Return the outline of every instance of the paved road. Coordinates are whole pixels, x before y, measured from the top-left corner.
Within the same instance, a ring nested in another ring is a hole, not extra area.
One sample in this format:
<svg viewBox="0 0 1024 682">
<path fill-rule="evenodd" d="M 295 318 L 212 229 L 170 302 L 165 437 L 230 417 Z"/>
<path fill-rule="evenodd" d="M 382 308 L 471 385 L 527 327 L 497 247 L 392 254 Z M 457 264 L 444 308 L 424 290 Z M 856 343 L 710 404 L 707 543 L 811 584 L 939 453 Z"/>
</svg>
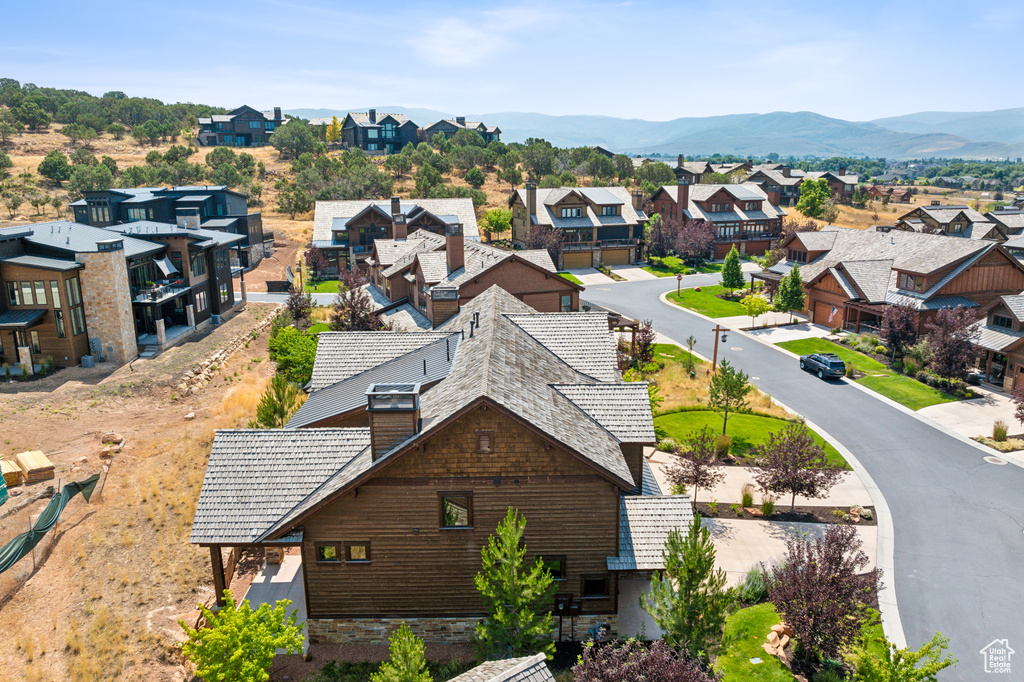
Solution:
<svg viewBox="0 0 1024 682">
<path fill-rule="evenodd" d="M 895 533 L 894 574 L 882 578 L 894 586 L 907 643 L 916 647 L 940 630 L 951 638 L 951 651 L 961 662 L 944 680 L 987 680 L 980 650 L 994 639 L 1008 639 L 1011 648 L 1024 651 L 1024 468 L 987 464 L 978 450 L 844 382 L 828 383 L 798 369 L 795 359 L 742 334 L 728 334 L 728 342 L 720 346 L 719 354 L 751 375 L 753 383 L 824 429 L 848 448 L 872 476 L 887 501 L 892 514 Z M 587 287 L 584 299 L 639 319 L 652 319 L 657 330 L 680 342 L 692 333 L 697 339 L 696 351 L 710 357 L 714 337 L 710 321 L 659 301 L 659 295 L 676 287 L 672 279 Z M 1024 680 L 1024 652 L 1012 660 L 1013 673 L 1001 679 Z M 684 287 L 717 283 L 718 275 L 687 277 Z"/>
</svg>

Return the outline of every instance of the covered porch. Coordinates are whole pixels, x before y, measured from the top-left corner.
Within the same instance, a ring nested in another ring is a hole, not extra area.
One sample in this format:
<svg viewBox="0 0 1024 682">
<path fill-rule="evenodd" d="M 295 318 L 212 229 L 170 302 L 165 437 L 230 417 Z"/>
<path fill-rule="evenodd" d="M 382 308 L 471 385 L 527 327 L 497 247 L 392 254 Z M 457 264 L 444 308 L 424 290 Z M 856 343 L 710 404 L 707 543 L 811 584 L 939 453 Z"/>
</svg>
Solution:
<svg viewBox="0 0 1024 682">
<path fill-rule="evenodd" d="M 862 329 L 878 335 L 887 305 L 847 301 L 844 306 L 845 312 L 843 317 L 846 329 L 852 329 L 856 333 L 860 333 Z"/>
<path fill-rule="evenodd" d="M 979 350 L 979 367 L 984 381 L 1008 393 L 1016 388 L 1024 359 L 1021 349 L 1024 344 L 1024 331 L 1018 331 L 986 324 L 977 324 L 978 334 L 974 344 Z"/>
</svg>

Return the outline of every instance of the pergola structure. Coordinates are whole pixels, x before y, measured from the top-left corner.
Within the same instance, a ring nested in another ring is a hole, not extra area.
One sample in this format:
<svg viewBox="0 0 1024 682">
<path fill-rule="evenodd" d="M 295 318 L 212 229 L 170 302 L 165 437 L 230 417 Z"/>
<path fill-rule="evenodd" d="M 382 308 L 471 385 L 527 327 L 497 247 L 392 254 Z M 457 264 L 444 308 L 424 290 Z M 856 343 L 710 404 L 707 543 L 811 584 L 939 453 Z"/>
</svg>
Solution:
<svg viewBox="0 0 1024 682">
<path fill-rule="evenodd" d="M 764 282 L 764 293 L 767 297 L 769 301 L 773 301 L 775 294 L 784 275 L 771 271 L 765 271 L 761 272 L 754 272 L 750 273 L 751 281 L 751 293 L 754 289 L 754 281 L 757 280 Z"/>
</svg>

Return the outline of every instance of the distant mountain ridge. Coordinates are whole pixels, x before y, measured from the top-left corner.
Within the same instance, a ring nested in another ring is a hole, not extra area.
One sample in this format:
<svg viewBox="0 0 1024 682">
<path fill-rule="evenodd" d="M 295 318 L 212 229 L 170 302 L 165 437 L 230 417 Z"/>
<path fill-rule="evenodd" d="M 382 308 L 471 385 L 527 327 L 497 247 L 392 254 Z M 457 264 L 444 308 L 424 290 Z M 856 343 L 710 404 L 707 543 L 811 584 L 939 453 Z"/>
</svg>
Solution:
<svg viewBox="0 0 1024 682">
<path fill-rule="evenodd" d="M 937 157 L 974 159 L 1015 158 L 1024 156 L 1024 108 L 978 113 L 926 112 L 865 122 L 853 122 L 809 112 L 780 112 L 680 118 L 668 121 L 651 121 L 591 115 L 554 116 L 534 113 L 500 112 L 485 114 L 465 114 L 468 120 L 478 120 L 502 128 L 502 140 L 522 142 L 531 137 L 543 138 L 558 146 L 602 145 L 612 150 L 629 154 L 704 155 L 709 154 L 764 155 L 774 152 L 784 156 L 866 156 L 899 159 Z M 455 118 L 454 114 L 433 110 L 380 105 L 377 112 L 404 113 L 422 127 L 443 118 Z M 293 109 L 286 113 L 306 118 L 336 115 L 340 118 L 348 111 L 366 111 L 366 107 L 343 110 L 319 109 Z"/>
</svg>

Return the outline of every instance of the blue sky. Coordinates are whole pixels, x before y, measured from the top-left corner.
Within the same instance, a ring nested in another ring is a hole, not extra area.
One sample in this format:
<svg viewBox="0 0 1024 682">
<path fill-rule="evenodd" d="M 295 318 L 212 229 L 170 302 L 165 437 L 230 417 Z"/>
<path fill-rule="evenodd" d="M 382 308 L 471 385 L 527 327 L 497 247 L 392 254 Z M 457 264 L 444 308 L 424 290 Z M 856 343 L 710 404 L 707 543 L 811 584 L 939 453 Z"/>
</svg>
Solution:
<svg viewBox="0 0 1024 682">
<path fill-rule="evenodd" d="M 261 108 L 348 108 L 395 105 L 430 108 L 454 114 L 525 111 L 553 114 L 594 114 L 654 120 L 735 113 L 808 110 L 854 121 L 927 110 L 979 111 L 1024 106 L 1024 98 L 1012 70 L 1019 64 L 1020 27 L 1024 25 L 1024 4 L 1017 0 L 974 2 L 783 1 L 677 2 L 408 2 L 331 2 L 307 0 L 72 2 L 56 0 L 42 13 L 33 2 L 19 2 L 3 12 L 6 29 L 0 42 L 0 76 L 100 94 L 111 89 L 171 101 L 195 101 L 230 107 L 245 103 Z"/>
</svg>

